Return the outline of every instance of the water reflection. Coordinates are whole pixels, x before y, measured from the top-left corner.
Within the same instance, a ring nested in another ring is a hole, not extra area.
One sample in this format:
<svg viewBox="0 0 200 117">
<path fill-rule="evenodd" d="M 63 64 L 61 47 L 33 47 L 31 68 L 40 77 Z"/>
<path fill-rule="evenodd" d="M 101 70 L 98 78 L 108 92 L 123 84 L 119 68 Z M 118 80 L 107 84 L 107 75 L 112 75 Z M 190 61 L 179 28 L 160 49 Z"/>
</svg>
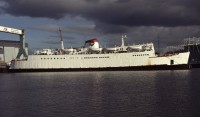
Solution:
<svg viewBox="0 0 200 117">
<path fill-rule="evenodd" d="M 186 70 L 187 71 L 169 71 L 157 72 L 156 76 L 156 80 L 155 84 L 156 90 L 156 112 L 158 116 L 181 116 L 188 115 L 188 111 L 185 111 L 188 105 L 187 106 L 188 100 L 188 92 L 189 86 L 188 82 L 190 74 L 190 71 Z"/>
<path fill-rule="evenodd" d="M 51 117 L 58 116 L 107 116 L 111 117 L 122 116 L 199 116 L 200 96 L 199 94 L 200 90 L 199 86 L 200 82 L 198 75 L 199 70 L 185 70 L 183 71 L 140 71 L 106 72 L 71 72 L 63 73 L 65 72 L 57 73 L 31 73 L 9 74 L 0 74 L 0 116 L 20 116 L 18 117 L 35 116 L 40 117 L 47 116 Z"/>
<path fill-rule="evenodd" d="M 200 85 L 199 70 L 197 69 L 193 70 L 192 70 L 190 75 L 189 82 L 189 99 L 188 101 L 189 105 L 188 110 L 189 110 L 191 115 L 195 117 L 196 117 L 200 116 Z"/>
</svg>

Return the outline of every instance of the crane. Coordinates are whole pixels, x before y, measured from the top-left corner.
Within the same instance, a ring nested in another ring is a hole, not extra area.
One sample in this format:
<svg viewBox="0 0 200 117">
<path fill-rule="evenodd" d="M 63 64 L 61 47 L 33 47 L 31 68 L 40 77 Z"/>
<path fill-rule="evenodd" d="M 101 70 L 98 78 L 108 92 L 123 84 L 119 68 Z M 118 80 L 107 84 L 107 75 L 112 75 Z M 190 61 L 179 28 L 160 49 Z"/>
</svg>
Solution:
<svg viewBox="0 0 200 117">
<path fill-rule="evenodd" d="M 15 34 L 20 36 L 20 46 L 18 54 L 16 58 L 19 59 L 20 59 L 21 55 L 22 55 L 27 58 L 28 56 L 25 50 L 25 37 L 24 30 L 23 30 L 12 28 L 1 26 L 0 27 L 0 32 L 10 33 L 11 34 Z"/>
</svg>

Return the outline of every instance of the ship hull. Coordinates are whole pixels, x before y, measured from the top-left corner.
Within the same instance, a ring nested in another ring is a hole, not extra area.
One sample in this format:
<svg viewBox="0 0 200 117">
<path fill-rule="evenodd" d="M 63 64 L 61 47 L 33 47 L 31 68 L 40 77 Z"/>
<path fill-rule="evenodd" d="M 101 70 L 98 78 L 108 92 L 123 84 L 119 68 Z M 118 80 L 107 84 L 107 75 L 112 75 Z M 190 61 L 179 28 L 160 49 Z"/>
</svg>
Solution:
<svg viewBox="0 0 200 117">
<path fill-rule="evenodd" d="M 43 69 L 9 69 L 9 72 L 68 72 L 75 71 L 73 72 L 95 71 L 146 71 L 163 70 L 184 70 L 191 69 L 192 67 L 191 65 L 185 64 L 182 64 L 178 65 L 156 65 L 144 66 L 140 66 L 124 67 L 115 67 L 99 68 L 59 68 Z"/>
</svg>

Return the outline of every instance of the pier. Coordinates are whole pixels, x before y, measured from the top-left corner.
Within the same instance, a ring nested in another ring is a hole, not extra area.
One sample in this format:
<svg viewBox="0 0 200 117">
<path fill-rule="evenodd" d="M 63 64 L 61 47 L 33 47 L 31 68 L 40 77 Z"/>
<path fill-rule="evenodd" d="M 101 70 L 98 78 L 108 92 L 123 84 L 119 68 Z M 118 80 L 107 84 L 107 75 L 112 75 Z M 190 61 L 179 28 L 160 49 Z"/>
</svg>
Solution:
<svg viewBox="0 0 200 117">
<path fill-rule="evenodd" d="M 3 62 L 0 61 L 0 73 L 8 72 L 8 68 L 9 68 L 7 64 Z"/>
</svg>

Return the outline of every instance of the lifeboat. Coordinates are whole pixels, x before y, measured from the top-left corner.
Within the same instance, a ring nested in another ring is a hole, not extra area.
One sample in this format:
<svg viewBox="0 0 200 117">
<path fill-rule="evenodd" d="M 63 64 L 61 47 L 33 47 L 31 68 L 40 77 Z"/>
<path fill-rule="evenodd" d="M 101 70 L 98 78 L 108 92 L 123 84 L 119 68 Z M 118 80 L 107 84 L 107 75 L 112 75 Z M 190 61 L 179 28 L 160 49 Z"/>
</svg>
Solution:
<svg viewBox="0 0 200 117">
<path fill-rule="evenodd" d="M 136 45 L 132 46 L 129 46 L 127 49 L 127 50 L 132 51 L 136 51 L 136 52 L 140 51 L 140 52 L 145 50 L 145 47 L 142 45 Z"/>
<path fill-rule="evenodd" d="M 102 50 L 102 48 L 91 48 L 88 50 L 95 52 L 101 52 Z"/>
<path fill-rule="evenodd" d="M 68 49 L 62 49 L 62 51 L 66 54 L 68 54 L 76 52 L 76 49 L 70 48 Z"/>
<path fill-rule="evenodd" d="M 36 55 L 53 55 L 54 54 L 52 50 L 50 49 L 41 49 L 43 50 L 38 50 L 33 53 Z"/>
<path fill-rule="evenodd" d="M 74 49 L 72 48 L 68 49 L 63 49 L 64 52 L 68 52 L 69 53 L 74 51 Z"/>
<path fill-rule="evenodd" d="M 106 52 L 115 52 L 119 50 L 115 47 L 111 48 L 105 48 Z"/>
</svg>

